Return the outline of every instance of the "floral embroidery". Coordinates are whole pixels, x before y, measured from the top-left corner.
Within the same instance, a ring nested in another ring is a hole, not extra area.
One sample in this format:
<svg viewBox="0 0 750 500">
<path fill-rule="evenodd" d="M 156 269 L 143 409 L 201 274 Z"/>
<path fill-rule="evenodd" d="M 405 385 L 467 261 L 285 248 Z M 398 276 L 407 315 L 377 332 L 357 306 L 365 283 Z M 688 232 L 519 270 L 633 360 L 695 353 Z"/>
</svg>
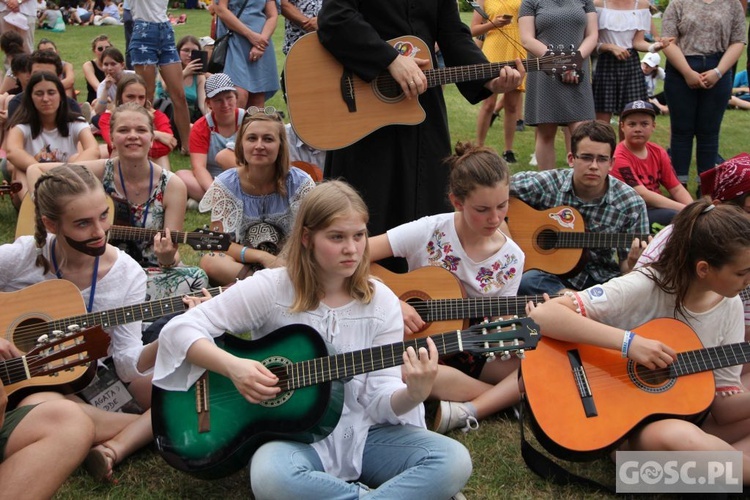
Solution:
<svg viewBox="0 0 750 500">
<path fill-rule="evenodd" d="M 429 257 L 430 265 L 442 267 L 454 273 L 458 268 L 461 258 L 451 254 L 455 251 L 449 242 L 443 242 L 443 238 L 446 236 L 444 232 L 437 230 L 433 233 L 433 237 L 428 241 L 426 249 Z"/>
<path fill-rule="evenodd" d="M 512 254 L 504 254 L 504 262 L 501 260 L 495 261 L 489 268 L 481 266 L 475 278 L 479 286 L 483 293 L 488 293 L 494 288 L 500 289 L 517 275 L 518 271 L 517 267 L 518 263 L 517 255 Z"/>
</svg>

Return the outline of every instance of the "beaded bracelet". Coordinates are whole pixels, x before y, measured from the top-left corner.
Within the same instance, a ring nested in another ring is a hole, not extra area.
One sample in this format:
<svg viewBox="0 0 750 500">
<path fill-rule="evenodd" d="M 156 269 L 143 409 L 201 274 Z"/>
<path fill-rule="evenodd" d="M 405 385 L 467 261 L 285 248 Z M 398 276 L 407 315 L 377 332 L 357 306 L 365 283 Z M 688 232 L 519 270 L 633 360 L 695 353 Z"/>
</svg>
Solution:
<svg viewBox="0 0 750 500">
<path fill-rule="evenodd" d="M 565 291 L 563 295 L 567 296 L 568 297 L 573 301 L 575 308 L 576 313 L 580 314 L 578 315 L 583 315 L 582 312 L 582 307 L 579 301 L 578 297 L 576 293 L 572 291 Z"/>
<path fill-rule="evenodd" d="M 635 333 L 631 331 L 625 331 L 623 338 L 623 341 L 621 351 L 622 358 L 627 358 L 628 354 L 629 348 L 634 337 L 635 337 Z"/>
<path fill-rule="evenodd" d="M 243 247 L 240 254 L 240 260 L 242 264 L 246 264 L 245 257 L 245 252 L 247 251 L 248 247 L 244 246 Z"/>
</svg>

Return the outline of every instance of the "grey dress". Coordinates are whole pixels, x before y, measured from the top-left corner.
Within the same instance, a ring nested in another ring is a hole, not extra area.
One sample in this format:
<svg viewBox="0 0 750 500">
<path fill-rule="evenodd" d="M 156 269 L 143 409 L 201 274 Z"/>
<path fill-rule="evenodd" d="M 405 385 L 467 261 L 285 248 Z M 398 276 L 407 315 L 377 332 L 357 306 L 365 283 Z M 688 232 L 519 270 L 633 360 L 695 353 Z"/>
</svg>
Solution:
<svg viewBox="0 0 750 500">
<path fill-rule="evenodd" d="M 595 114 L 591 78 L 590 60 L 586 59 L 583 65 L 583 76 L 577 85 L 565 84 L 558 79 L 543 72 L 531 72 L 527 74 L 525 107 L 525 120 L 527 124 L 534 125 L 545 123 L 565 124 L 574 122 L 595 119 Z M 596 13 L 593 0 L 523 0 L 518 17 L 531 16 L 535 17 L 535 37 L 546 45 L 552 44 L 556 49 L 560 44 L 568 50 L 571 45 L 577 50 L 584 38 L 587 21 L 587 13 Z"/>
</svg>

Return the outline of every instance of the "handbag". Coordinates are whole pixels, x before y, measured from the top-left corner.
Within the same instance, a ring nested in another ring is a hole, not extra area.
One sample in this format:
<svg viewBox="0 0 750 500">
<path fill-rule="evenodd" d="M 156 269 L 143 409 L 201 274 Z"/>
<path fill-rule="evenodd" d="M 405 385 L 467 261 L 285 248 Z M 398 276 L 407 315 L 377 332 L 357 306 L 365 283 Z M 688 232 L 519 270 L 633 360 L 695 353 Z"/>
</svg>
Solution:
<svg viewBox="0 0 750 500">
<path fill-rule="evenodd" d="M 215 41 L 212 53 L 207 65 L 207 71 L 214 74 L 223 72 L 228 51 L 229 43 L 234 32 L 227 28 L 227 32 Z M 236 17 L 239 18 L 243 12 L 249 0 L 245 0 Z"/>
</svg>

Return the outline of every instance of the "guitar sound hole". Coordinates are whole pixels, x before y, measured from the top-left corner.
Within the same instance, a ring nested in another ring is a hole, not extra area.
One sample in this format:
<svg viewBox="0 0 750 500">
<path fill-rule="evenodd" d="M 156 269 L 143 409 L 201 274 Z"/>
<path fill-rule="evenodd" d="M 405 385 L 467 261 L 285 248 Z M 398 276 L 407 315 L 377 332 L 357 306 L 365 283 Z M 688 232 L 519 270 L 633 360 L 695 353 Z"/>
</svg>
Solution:
<svg viewBox="0 0 750 500">
<path fill-rule="evenodd" d="M 558 236 L 556 232 L 549 229 L 545 229 L 538 233 L 537 238 L 537 245 L 543 250 L 551 250 L 556 248 Z"/>
<path fill-rule="evenodd" d="M 385 102 L 391 103 L 400 101 L 404 99 L 404 95 L 398 83 L 389 75 L 381 75 L 371 82 L 373 93 L 380 99 Z"/>
<path fill-rule="evenodd" d="M 38 337 L 48 332 L 46 321 L 36 318 L 27 319 L 18 324 L 13 333 L 13 338 L 7 340 L 12 340 L 15 345 L 23 352 L 28 352 L 36 346 Z"/>
<path fill-rule="evenodd" d="M 628 363 L 628 372 L 632 381 L 641 389 L 648 392 L 657 393 L 664 392 L 668 390 L 675 384 L 676 378 L 672 377 L 668 368 L 651 370 L 642 365 L 637 365 L 631 359 Z"/>
</svg>

